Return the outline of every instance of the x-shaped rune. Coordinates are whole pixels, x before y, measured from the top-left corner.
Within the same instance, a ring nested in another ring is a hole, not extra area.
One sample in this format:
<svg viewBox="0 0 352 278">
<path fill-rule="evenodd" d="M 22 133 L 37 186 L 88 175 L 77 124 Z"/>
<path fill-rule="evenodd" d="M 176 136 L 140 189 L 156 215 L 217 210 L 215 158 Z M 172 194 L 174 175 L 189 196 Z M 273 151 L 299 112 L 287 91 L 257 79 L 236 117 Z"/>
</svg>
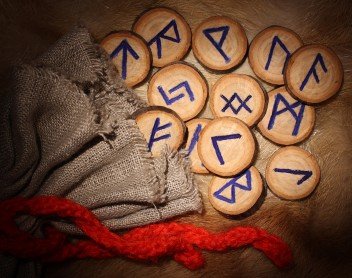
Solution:
<svg viewBox="0 0 352 278">
<path fill-rule="evenodd" d="M 240 96 L 235 92 L 229 99 L 223 95 L 220 95 L 220 96 L 226 103 L 224 107 L 223 107 L 221 111 L 224 112 L 229 108 L 231 109 L 233 113 L 237 115 L 242 108 L 243 108 L 249 112 L 250 114 L 252 111 L 248 105 L 247 106 L 247 102 L 253 97 L 250 95 L 248 95 L 245 100 L 242 100 Z M 237 109 L 232 105 L 232 102 L 236 99 L 237 99 L 240 105 L 239 105 Z"/>
</svg>

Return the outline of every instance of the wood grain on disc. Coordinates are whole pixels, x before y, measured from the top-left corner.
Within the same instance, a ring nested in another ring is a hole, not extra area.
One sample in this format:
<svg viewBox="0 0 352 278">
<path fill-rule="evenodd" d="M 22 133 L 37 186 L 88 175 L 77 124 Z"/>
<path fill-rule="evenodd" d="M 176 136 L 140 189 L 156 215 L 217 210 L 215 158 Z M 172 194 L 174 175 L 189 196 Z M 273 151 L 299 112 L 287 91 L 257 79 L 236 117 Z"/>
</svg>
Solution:
<svg viewBox="0 0 352 278">
<path fill-rule="evenodd" d="M 232 68 L 242 62 L 246 53 L 248 45 L 248 41 L 243 27 L 238 23 L 230 18 L 223 16 L 215 16 L 207 19 L 197 26 L 193 34 L 192 43 L 192 49 L 194 54 L 201 64 L 210 69 L 217 70 L 227 70 Z"/>
<path fill-rule="evenodd" d="M 300 199 L 306 197 L 313 192 L 320 179 L 320 169 L 316 160 L 312 154 L 298 147 L 291 146 L 289 147 L 282 148 L 275 152 L 268 162 L 266 169 L 266 180 L 271 191 L 276 194 L 276 195 L 285 199 L 292 200 Z"/>
<path fill-rule="evenodd" d="M 196 118 L 186 123 L 186 125 L 188 132 L 188 137 L 185 149 L 187 150 L 187 154 L 189 155 L 191 168 L 192 172 L 202 174 L 209 173 L 209 171 L 205 168 L 200 159 L 198 153 L 197 149 L 197 145 L 199 140 L 200 133 L 203 129 L 210 121 L 209 119 L 200 118 Z"/>
<path fill-rule="evenodd" d="M 232 73 L 224 76 L 215 83 L 211 91 L 210 98 L 210 107 L 215 117 L 220 117 L 229 116 L 237 118 L 241 120 L 250 126 L 254 125 L 259 120 L 263 114 L 266 106 L 266 96 L 260 84 L 253 78 L 249 76 L 240 74 L 236 74 Z"/>
<path fill-rule="evenodd" d="M 305 102 L 312 103 L 320 103 L 330 98 L 338 92 L 342 85 L 343 79 L 343 68 L 341 62 L 336 54 L 328 47 L 321 45 L 308 45 L 300 48 L 293 54 L 288 62 L 284 75 L 286 83 L 286 87 L 289 92 L 297 98 Z"/>
<path fill-rule="evenodd" d="M 176 150 L 180 147 L 184 140 L 186 128 L 183 122 L 177 114 L 171 110 L 163 107 L 146 107 L 148 108 L 143 108 L 134 113 L 131 117 L 136 121 L 138 127 L 144 136 L 147 142 L 147 146 L 149 151 L 151 151 L 154 157 L 159 156 L 161 152 L 165 149 L 166 145 L 172 150 Z"/>
<path fill-rule="evenodd" d="M 314 107 L 306 105 L 303 103 L 295 99 L 286 91 L 285 87 L 280 87 L 268 93 L 268 104 L 266 112 L 262 120 L 258 123 L 258 127 L 262 135 L 275 143 L 283 145 L 291 145 L 302 141 L 310 135 L 313 129 L 315 121 L 315 111 Z"/>
<path fill-rule="evenodd" d="M 153 66 L 160 67 L 164 66 L 169 63 L 181 60 L 187 53 L 191 43 L 191 31 L 189 25 L 182 16 L 175 11 L 167 8 L 154 8 L 142 14 L 137 20 L 133 26 L 133 31 L 141 35 L 148 43 L 148 45 L 151 49 L 153 57 Z"/>
<path fill-rule="evenodd" d="M 285 64 L 288 60 L 293 52 L 303 45 L 303 42 L 297 34 L 291 30 L 287 28 L 279 26 L 271 26 L 257 34 L 251 43 L 249 50 L 249 62 L 255 74 L 260 78 L 268 83 L 280 85 L 284 84 L 284 80 L 283 73 Z"/>
<path fill-rule="evenodd" d="M 147 76 L 151 67 L 151 53 L 145 41 L 137 35 L 128 31 L 118 31 L 120 32 L 115 32 L 107 36 L 101 43 L 102 48 L 109 54 L 113 63 L 117 68 L 120 75 L 128 87 L 132 87 L 142 82 Z"/>
<path fill-rule="evenodd" d="M 206 168 L 210 171 L 220 176 L 232 176 L 237 174 L 248 167 L 252 161 L 254 156 L 256 147 L 254 138 L 249 128 L 240 120 L 230 117 L 223 117 L 211 121 L 201 132 L 197 148 L 199 157 Z"/>
<path fill-rule="evenodd" d="M 156 73 L 152 77 L 149 84 L 147 93 L 148 103 L 151 105 L 155 105 L 164 106 L 173 110 L 185 121 L 192 119 L 201 111 L 205 104 L 208 93 L 207 85 L 205 80 L 195 68 L 183 63 L 176 63 L 167 66 L 161 69 Z"/>
<path fill-rule="evenodd" d="M 237 175 L 229 178 L 213 177 L 209 186 L 209 193 L 208 193 L 210 202 L 215 209 L 226 214 L 237 215 L 245 212 L 254 206 L 254 205 L 258 200 L 261 195 L 263 188 L 263 182 L 259 172 L 254 166 Z"/>
</svg>

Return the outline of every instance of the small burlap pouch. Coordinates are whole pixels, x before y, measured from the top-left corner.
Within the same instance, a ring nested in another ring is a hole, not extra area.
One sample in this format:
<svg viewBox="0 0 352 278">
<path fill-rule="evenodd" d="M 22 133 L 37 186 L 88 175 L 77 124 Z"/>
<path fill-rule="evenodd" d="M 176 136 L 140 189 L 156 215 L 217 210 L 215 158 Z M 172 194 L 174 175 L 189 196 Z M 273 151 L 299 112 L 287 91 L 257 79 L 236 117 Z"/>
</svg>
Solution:
<svg viewBox="0 0 352 278">
<path fill-rule="evenodd" d="M 134 120 L 129 119 L 131 113 L 147 105 L 123 84 L 107 55 L 92 40 L 87 30 L 83 27 L 77 27 L 31 64 L 18 67 L 13 71 L 13 85 L 7 93 L 1 95 L 0 132 L 0 198 L 5 199 L 15 196 L 54 195 L 69 198 L 87 207 L 107 226 L 113 230 L 143 225 L 162 220 L 192 211 L 200 211 L 202 206 L 200 196 L 190 174 L 187 160 L 182 154 L 166 150 L 162 156 L 155 160 L 147 149 L 147 145 Z M 24 229 L 36 231 L 39 224 L 34 218 L 22 217 L 18 221 Z M 10 267 L 18 266 L 13 258 L 3 256 L 1 273 L 9 272 Z M 67 222 L 53 222 L 57 227 L 67 232 L 75 234 L 81 232 Z M 25 262 L 16 274 L 30 276 L 36 268 Z"/>
</svg>

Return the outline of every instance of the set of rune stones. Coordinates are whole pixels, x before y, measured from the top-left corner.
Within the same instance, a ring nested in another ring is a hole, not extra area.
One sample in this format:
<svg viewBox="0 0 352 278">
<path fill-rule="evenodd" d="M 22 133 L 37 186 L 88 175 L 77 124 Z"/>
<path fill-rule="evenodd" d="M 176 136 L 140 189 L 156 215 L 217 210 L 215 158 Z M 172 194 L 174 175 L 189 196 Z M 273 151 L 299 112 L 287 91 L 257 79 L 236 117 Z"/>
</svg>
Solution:
<svg viewBox="0 0 352 278">
<path fill-rule="evenodd" d="M 262 135 L 276 144 L 287 146 L 276 151 L 268 161 L 265 173 L 266 182 L 273 193 L 283 199 L 294 200 L 305 198 L 312 193 L 320 179 L 320 167 L 312 154 L 294 145 L 308 138 L 312 132 L 315 120 L 315 110 L 313 104 L 322 102 L 330 98 L 338 92 L 343 82 L 343 69 L 340 60 L 332 50 L 322 45 L 305 45 L 299 36 L 291 30 L 280 26 L 271 26 L 258 33 L 249 46 L 245 31 L 239 23 L 228 17 L 218 16 L 208 18 L 197 26 L 192 34 L 189 25 L 182 16 L 173 10 L 166 8 L 154 8 L 140 15 L 134 24 L 131 31 L 118 31 L 110 34 L 100 42 L 128 86 L 132 87 L 144 81 L 149 74 L 152 66 L 160 68 L 150 79 L 147 94 L 149 107 L 136 112 L 134 119 L 146 139 L 149 149 L 153 156 L 158 156 L 167 144 L 172 150 L 180 149 L 187 134 L 186 151 L 190 158 L 192 172 L 197 173 L 210 173 L 214 174 L 209 186 L 209 199 L 214 208 L 226 214 L 237 215 L 249 210 L 258 201 L 263 191 L 263 182 L 259 171 L 252 165 L 256 150 L 256 141 L 250 128 L 256 125 Z M 191 45 L 193 53 L 197 59 L 208 71 L 227 72 L 240 64 L 245 58 L 247 51 L 250 66 L 258 78 L 270 84 L 281 86 L 267 93 L 255 78 L 243 74 L 229 73 L 218 79 L 209 92 L 207 82 L 197 69 L 186 63 L 180 61 L 188 52 Z M 210 108 L 215 119 L 194 118 L 203 110 L 209 95 Z"/>
</svg>

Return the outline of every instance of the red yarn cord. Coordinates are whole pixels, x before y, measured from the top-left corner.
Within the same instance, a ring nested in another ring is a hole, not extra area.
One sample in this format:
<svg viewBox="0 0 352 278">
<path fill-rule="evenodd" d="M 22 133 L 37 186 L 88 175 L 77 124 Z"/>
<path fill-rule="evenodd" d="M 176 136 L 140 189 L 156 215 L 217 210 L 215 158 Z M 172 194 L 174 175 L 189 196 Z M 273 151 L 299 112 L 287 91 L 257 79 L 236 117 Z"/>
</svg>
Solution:
<svg viewBox="0 0 352 278">
<path fill-rule="evenodd" d="M 214 251 L 223 251 L 251 245 L 262 252 L 279 268 L 290 266 L 293 260 L 290 247 L 278 237 L 258 228 L 252 227 L 235 227 L 226 232 L 212 233 L 203 228 L 189 224 L 170 222 L 149 225 L 133 229 L 121 236 L 110 231 L 86 208 L 70 200 L 51 196 L 38 196 L 29 199 L 18 197 L 0 202 L 0 252 L 22 258 L 38 260 L 44 262 L 55 262 L 62 261 L 72 258 L 109 258 L 117 256 L 124 256 L 128 258 L 154 262 L 164 256 L 172 256 L 174 260 L 182 264 L 189 269 L 194 270 L 204 265 L 204 259 L 199 249 Z M 19 229 L 15 222 L 15 218 L 22 214 L 37 216 L 49 216 L 53 215 L 70 220 L 74 224 L 90 239 L 71 242 L 65 234 L 51 226 L 46 226 L 44 230 L 45 238 L 37 238 L 26 232 Z"/>
</svg>

